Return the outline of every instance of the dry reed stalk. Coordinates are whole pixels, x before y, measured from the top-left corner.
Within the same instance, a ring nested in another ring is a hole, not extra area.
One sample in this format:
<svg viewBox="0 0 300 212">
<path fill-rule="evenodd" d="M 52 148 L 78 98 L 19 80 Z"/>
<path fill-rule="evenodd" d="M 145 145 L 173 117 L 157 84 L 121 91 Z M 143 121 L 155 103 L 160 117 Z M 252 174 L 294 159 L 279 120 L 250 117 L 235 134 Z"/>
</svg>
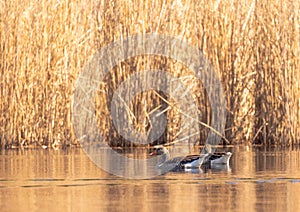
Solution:
<svg viewBox="0 0 300 212">
<path fill-rule="evenodd" d="M 241 2 L 236 0 L 230 1 L 205 1 L 201 2 L 181 0 L 173 1 L 128 1 L 104 0 L 98 1 L 76 0 L 49 1 L 43 0 L 35 2 L 18 0 L 0 2 L 0 146 L 25 145 L 67 145 L 77 142 L 72 127 L 71 112 L 71 101 L 74 84 L 84 65 L 98 49 L 115 40 L 139 33 L 159 33 L 182 38 L 201 49 L 220 75 L 226 94 L 228 113 L 225 137 L 232 143 L 258 143 L 290 145 L 299 144 L 300 130 L 300 86 L 298 80 L 300 76 L 300 3 L 296 1 L 264 1 L 248 0 Z M 195 80 L 185 65 L 167 58 L 155 57 L 137 57 L 121 63 L 111 71 L 99 88 L 96 115 L 103 117 L 98 123 L 100 131 L 111 141 L 111 145 L 125 145 L 125 141 L 120 138 L 109 117 L 109 97 L 118 85 L 132 73 L 148 68 L 165 70 L 177 77 L 181 78 L 184 83 L 193 85 L 191 89 L 195 94 L 199 108 L 199 119 L 209 125 L 212 118 L 208 99 L 200 82 Z M 136 97 L 129 108 L 134 114 L 132 121 L 140 132 L 147 132 L 149 128 L 149 113 L 158 107 L 166 112 L 168 119 L 168 129 L 157 143 L 174 141 L 180 132 L 180 112 L 171 97 L 163 93 L 147 92 Z M 198 139 L 203 143 L 208 130 L 199 124 L 200 132 Z"/>
</svg>

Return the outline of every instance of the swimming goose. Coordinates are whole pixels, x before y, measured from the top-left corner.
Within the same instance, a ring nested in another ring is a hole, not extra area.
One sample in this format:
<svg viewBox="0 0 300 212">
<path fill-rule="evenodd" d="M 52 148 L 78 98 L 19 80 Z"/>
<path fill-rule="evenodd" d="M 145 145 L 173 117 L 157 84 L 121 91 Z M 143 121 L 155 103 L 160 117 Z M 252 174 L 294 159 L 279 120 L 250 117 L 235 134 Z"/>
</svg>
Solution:
<svg viewBox="0 0 300 212">
<path fill-rule="evenodd" d="M 170 158 L 170 155 L 168 150 L 165 146 L 161 145 L 157 145 L 156 147 L 155 145 L 153 152 L 150 153 L 151 156 L 155 155 L 159 155 L 163 156 L 159 164 L 157 164 L 157 167 L 160 168 L 169 169 L 167 170 L 185 169 L 200 168 L 205 158 L 209 156 L 209 153 L 196 155 L 188 155 L 182 158 L 183 157 L 178 157 Z"/>
<path fill-rule="evenodd" d="M 209 154 L 208 155 L 203 162 L 203 164 L 208 165 L 222 164 L 223 165 L 229 165 L 230 157 L 231 159 L 232 153 L 230 152 L 216 152 L 212 153 L 211 146 L 210 144 L 205 144 L 204 149 L 205 154 Z"/>
</svg>

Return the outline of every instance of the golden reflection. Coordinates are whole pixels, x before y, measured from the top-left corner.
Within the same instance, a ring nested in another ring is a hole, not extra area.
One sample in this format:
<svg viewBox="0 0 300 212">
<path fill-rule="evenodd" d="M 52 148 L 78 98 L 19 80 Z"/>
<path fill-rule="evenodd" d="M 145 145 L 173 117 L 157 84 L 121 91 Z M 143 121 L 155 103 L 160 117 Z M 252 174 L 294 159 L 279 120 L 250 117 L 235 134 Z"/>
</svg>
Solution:
<svg viewBox="0 0 300 212">
<path fill-rule="evenodd" d="M 174 172 L 148 180 L 129 180 L 118 178 L 99 169 L 86 155 L 81 149 L 57 150 L 28 150 L 24 151 L 12 150 L 0 152 L 0 208 L 9 211 L 21 210 L 28 211 L 43 209 L 51 210 L 57 208 L 67 211 L 81 210 L 92 211 L 98 210 L 135 211 L 182 211 L 186 210 L 195 211 L 203 210 L 226 211 L 251 211 L 260 210 L 269 211 L 273 210 L 280 211 L 300 211 L 300 205 L 299 195 L 300 191 L 300 152 L 296 150 L 272 149 L 253 149 L 247 150 L 242 147 L 232 148 L 233 156 L 229 169 L 209 170 L 194 173 Z"/>
</svg>

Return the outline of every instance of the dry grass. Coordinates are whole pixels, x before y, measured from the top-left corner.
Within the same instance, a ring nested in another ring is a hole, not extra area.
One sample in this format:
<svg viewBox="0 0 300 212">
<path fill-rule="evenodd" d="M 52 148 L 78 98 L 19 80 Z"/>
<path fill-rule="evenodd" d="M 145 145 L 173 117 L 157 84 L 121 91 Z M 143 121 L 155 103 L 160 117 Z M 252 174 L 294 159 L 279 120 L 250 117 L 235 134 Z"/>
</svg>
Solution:
<svg viewBox="0 0 300 212">
<path fill-rule="evenodd" d="M 134 0 L 124 1 L 103 0 L 99 1 L 78 0 L 46 1 L 25 1 L 17 0 L 0 2 L 0 124 L 0 146 L 23 145 L 65 145 L 77 142 L 72 129 L 71 110 L 71 100 L 75 81 L 84 65 L 98 49 L 117 39 L 138 33 L 160 33 L 183 38 L 203 51 L 221 77 L 226 94 L 228 111 L 226 138 L 234 143 L 282 144 L 287 145 L 300 143 L 300 65 L 300 1 L 251 0 L 237 1 L 188 1 L 184 0 L 166 1 L 138 1 Z M 204 93 L 200 83 L 195 81 L 195 77 L 185 78 L 190 72 L 179 63 L 165 58 L 147 59 L 140 57 L 123 63 L 110 72 L 101 90 L 113 89 L 131 73 L 142 69 L 145 63 L 152 67 L 164 68 L 174 75 L 186 79 L 185 84 L 195 83 L 193 89 L 198 99 L 202 121 L 210 124 L 209 102 L 202 96 L 196 94 L 200 92 Z M 141 95 L 137 101 L 144 100 L 144 105 L 135 106 L 131 105 L 136 120 L 135 124 L 141 132 L 148 130 L 144 122 L 148 113 L 160 104 L 164 109 L 171 107 L 167 112 L 168 116 L 169 128 L 159 142 L 170 141 L 176 137 L 180 116 L 175 103 L 167 96 L 160 96 L 152 92 Z M 111 141 L 114 146 L 125 143 L 116 135 L 109 118 L 99 121 L 99 127 Z M 107 99 L 100 94 L 97 113 L 107 115 Z M 203 135 L 199 135 L 199 139 L 205 138 L 206 130 L 202 128 Z M 169 105 L 163 100 L 170 100 Z"/>
</svg>

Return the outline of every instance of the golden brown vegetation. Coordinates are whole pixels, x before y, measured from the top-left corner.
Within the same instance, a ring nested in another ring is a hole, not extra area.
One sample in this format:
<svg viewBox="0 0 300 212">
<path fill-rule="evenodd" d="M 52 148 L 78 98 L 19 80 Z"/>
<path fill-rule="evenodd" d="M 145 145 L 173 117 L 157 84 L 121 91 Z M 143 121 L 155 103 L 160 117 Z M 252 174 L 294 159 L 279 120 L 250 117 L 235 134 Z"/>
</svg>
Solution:
<svg viewBox="0 0 300 212">
<path fill-rule="evenodd" d="M 173 1 L 101 0 L 80 0 L 0 1 L 0 146 L 20 144 L 55 145 L 77 143 L 72 129 L 71 102 L 75 82 L 82 68 L 98 49 L 120 38 L 139 33 L 159 33 L 183 38 L 200 49 L 206 56 L 220 75 L 226 95 L 228 116 L 225 136 L 231 143 L 284 144 L 282 145 L 299 144 L 300 132 L 300 35 L 300 1 L 266 1 L 247 0 L 243 1 L 197 1 L 177 0 Z M 189 78 L 187 67 L 166 58 L 147 58 L 139 57 L 122 63 L 112 70 L 100 90 L 110 92 L 132 72 L 140 70 L 146 64 L 151 64 L 145 67 L 162 67 L 176 76 L 186 79 L 184 83 L 190 83 L 195 81 L 193 77 Z M 147 103 L 135 107 L 135 123 L 141 132 L 146 129 L 144 122 L 145 116 L 159 104 L 165 104 L 161 110 L 171 107 L 167 112 L 169 127 L 161 142 L 170 141 L 176 137 L 176 127 L 179 122 L 180 116 L 175 103 L 166 104 L 163 94 L 149 92 L 137 98 L 137 102 Z M 118 138 L 111 126 L 111 119 L 98 119 L 99 127 L 106 136 L 116 138 L 111 141 L 113 145 L 119 145 Z M 202 95 L 198 102 L 202 114 L 201 121 L 208 123 L 210 118 L 209 105 Z M 107 114 L 107 99 L 99 92 L 97 104 L 98 114 Z M 195 82 L 194 87 L 195 93 L 204 92 L 199 82 Z M 148 100 L 157 101 L 155 106 Z"/>
</svg>

